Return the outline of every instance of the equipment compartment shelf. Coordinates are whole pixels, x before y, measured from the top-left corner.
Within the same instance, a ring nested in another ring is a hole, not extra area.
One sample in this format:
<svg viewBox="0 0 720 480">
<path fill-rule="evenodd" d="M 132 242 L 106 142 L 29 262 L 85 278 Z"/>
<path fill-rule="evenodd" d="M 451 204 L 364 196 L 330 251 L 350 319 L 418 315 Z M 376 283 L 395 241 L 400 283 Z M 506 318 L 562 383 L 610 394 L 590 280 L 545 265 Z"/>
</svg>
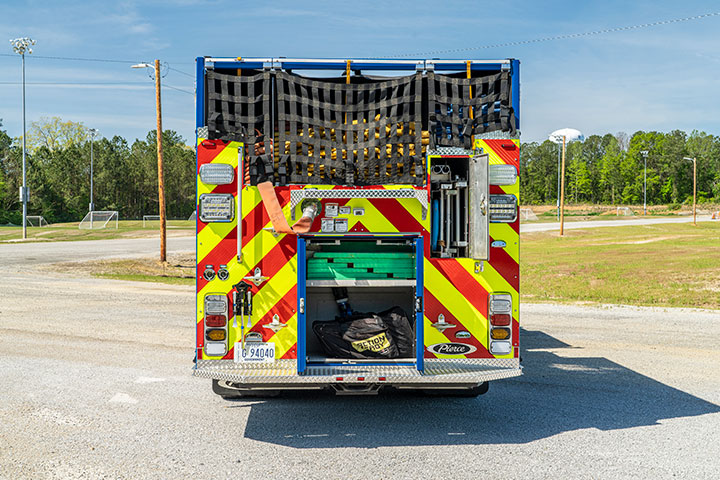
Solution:
<svg viewBox="0 0 720 480">
<path fill-rule="evenodd" d="M 413 287 L 416 285 L 416 279 L 340 279 L 325 279 L 321 280 L 307 280 L 306 285 L 308 287 L 406 287 L 404 286 Z"/>
</svg>

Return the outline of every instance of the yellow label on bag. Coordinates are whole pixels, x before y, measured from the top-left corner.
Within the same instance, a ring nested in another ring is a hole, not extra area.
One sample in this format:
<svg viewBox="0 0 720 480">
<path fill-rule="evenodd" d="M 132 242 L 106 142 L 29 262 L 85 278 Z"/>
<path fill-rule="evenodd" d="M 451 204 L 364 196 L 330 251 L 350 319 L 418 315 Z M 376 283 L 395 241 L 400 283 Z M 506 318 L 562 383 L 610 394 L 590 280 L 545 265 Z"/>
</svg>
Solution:
<svg viewBox="0 0 720 480">
<path fill-rule="evenodd" d="M 352 347 L 358 352 L 362 352 L 366 350 L 369 350 L 373 352 L 379 352 L 385 349 L 390 347 L 390 343 L 387 336 L 384 332 L 382 333 L 364 340 L 360 340 L 351 342 Z"/>
</svg>

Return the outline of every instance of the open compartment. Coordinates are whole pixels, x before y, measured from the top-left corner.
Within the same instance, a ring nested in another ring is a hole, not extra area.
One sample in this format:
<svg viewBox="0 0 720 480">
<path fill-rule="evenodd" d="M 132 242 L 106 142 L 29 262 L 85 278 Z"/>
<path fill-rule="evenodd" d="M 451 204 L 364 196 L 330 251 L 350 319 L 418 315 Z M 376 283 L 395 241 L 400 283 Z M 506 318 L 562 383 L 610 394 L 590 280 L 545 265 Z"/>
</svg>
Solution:
<svg viewBox="0 0 720 480">
<path fill-rule="evenodd" d="M 411 237 L 382 237 L 337 238 L 317 236 L 304 239 L 304 269 L 298 269 L 305 277 L 297 280 L 304 283 L 304 314 L 299 326 L 304 332 L 304 348 L 299 348 L 308 364 L 407 364 L 416 362 L 419 333 L 417 327 L 418 281 L 422 281 L 418 274 L 418 250 L 422 259 L 421 240 Z"/>
</svg>

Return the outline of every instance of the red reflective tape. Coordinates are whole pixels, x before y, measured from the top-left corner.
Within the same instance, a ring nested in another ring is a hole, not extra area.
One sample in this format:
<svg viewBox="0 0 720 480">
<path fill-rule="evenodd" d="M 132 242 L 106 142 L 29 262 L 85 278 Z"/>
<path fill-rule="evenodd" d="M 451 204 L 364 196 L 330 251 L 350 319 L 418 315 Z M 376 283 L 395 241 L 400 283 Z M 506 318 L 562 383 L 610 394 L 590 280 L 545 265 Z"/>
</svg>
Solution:
<svg viewBox="0 0 720 480">
<path fill-rule="evenodd" d="M 473 336 L 467 339 L 458 339 L 453 336 L 459 331 L 469 331 L 471 330 L 450 311 L 425 287 L 424 295 L 425 314 L 433 324 L 436 320 L 438 315 L 442 313 L 445 317 L 446 322 L 458 325 L 454 328 L 448 329 L 442 332 L 452 343 L 461 343 L 473 346 L 478 350 L 464 356 L 467 358 L 494 358 L 478 339 Z M 465 319 L 466 322 L 477 321 L 473 319 Z"/>
<path fill-rule="evenodd" d="M 297 237 L 294 235 L 285 235 L 275 246 L 249 270 L 251 276 L 257 267 L 261 269 L 261 275 L 270 279 L 280 271 L 292 258 L 296 254 L 297 246 Z M 253 286 L 253 290 L 257 292 L 263 289 L 270 281 L 265 281 L 259 287 Z"/>
<path fill-rule="evenodd" d="M 224 150 L 228 143 L 218 140 L 213 141 L 209 140 L 205 140 L 197 147 L 197 168 L 196 173 L 199 175 L 200 166 L 211 162 Z M 215 144 L 212 146 L 206 146 L 206 142 L 210 145 Z"/>
<path fill-rule="evenodd" d="M 519 149 L 512 141 L 499 139 L 486 139 L 485 142 L 488 146 L 504 163 L 515 166 L 519 171 Z M 508 144 L 513 144 L 514 148 L 509 148 Z"/>
<path fill-rule="evenodd" d="M 212 265 L 216 273 L 219 265 L 227 265 L 237 253 L 237 231 L 234 227 L 224 238 L 220 240 L 214 248 L 202 259 L 198 261 L 197 270 L 197 291 L 200 292 L 208 282 L 204 279 L 202 275 L 207 265 Z"/>
<path fill-rule="evenodd" d="M 391 198 L 386 198 L 382 199 L 373 199 L 369 200 L 374 207 L 400 232 L 418 232 L 423 233 L 427 231 L 424 228 L 407 210 L 397 199 Z"/>
<path fill-rule="evenodd" d="M 261 201 L 246 215 L 242 218 L 243 226 L 243 248 L 270 222 L 269 216 L 262 201 Z M 290 200 L 290 189 L 277 188 L 276 191 L 280 205 L 284 208 Z"/>
<path fill-rule="evenodd" d="M 270 329 L 263 326 L 272 322 L 272 317 L 277 314 L 281 323 L 287 323 L 294 314 L 297 301 L 297 284 L 295 284 L 284 296 L 277 300 L 273 307 L 259 320 L 253 320 L 253 325 L 249 331 L 260 332 L 263 336 L 263 341 L 269 341 L 271 337 L 276 334 Z"/>
<path fill-rule="evenodd" d="M 482 316 L 487 317 L 487 299 L 488 291 L 455 259 L 430 259 L 431 264 L 437 268 L 459 292 Z"/>
<path fill-rule="evenodd" d="M 490 256 L 489 263 L 506 281 L 516 292 L 519 292 L 519 264 L 502 248 L 490 248 Z M 490 236 L 490 242 L 495 240 Z"/>
</svg>

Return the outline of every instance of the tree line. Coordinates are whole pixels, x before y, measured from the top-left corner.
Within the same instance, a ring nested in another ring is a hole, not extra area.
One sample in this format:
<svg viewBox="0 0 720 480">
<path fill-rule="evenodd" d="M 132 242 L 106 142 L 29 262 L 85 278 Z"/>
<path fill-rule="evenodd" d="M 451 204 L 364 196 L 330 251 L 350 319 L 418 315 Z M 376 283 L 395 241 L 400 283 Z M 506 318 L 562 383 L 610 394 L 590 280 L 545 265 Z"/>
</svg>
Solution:
<svg viewBox="0 0 720 480">
<path fill-rule="evenodd" d="M 701 132 L 687 133 L 675 130 L 668 133 L 639 131 L 630 137 L 625 134 L 592 135 L 583 141 L 568 144 L 566 154 L 566 201 L 570 203 L 643 204 L 644 157 L 641 151 L 647 151 L 647 204 L 680 204 L 692 201 L 692 163 L 682 158 L 696 156 L 698 201 L 720 203 L 720 138 Z M 43 215 L 48 222 L 78 221 L 88 212 L 91 140 L 84 125 L 52 118 L 32 123 L 27 136 L 27 183 L 31 191 L 28 211 L 30 215 Z M 144 140 L 136 140 L 131 144 L 120 136 L 96 139 L 93 143 L 94 173 L 94 201 L 96 210 L 118 210 L 121 219 L 140 219 L 144 215 L 158 215 L 156 133 L 153 129 Z M 167 214 L 169 218 L 186 218 L 195 210 L 195 152 L 179 134 L 169 130 L 163 132 Z M 559 146 L 549 141 L 522 144 L 520 156 L 521 203 L 526 204 L 554 204 L 557 197 Z M 18 193 L 22 180 L 22 139 L 13 139 L 4 131 L 0 119 L 0 224 L 21 224 L 21 206 Z"/>
<path fill-rule="evenodd" d="M 706 202 L 720 203 L 720 137 L 696 131 L 690 134 L 677 130 L 668 133 L 639 131 L 630 137 L 623 133 L 590 136 L 581 142 L 570 143 L 566 148 L 566 167 L 565 188 L 566 202 L 622 205 L 643 203 L 645 164 L 647 160 L 647 205 L 675 205 L 692 202 L 693 190 L 693 164 L 683 157 L 695 157 L 697 161 L 697 194 L 699 203 Z M 541 143 L 523 143 L 520 154 L 520 165 L 521 202 L 525 204 L 555 204 L 558 192 L 558 157 L 561 147 L 548 140 Z"/>
<path fill-rule="evenodd" d="M 90 192 L 90 173 L 91 141 L 85 127 L 81 124 L 53 118 L 32 123 L 27 136 L 27 184 L 30 190 L 28 215 L 42 215 L 49 222 L 78 222 L 88 211 Z M 117 210 L 121 219 L 139 219 L 146 215 L 157 215 L 159 211 L 156 138 L 157 132 L 153 130 L 149 132 L 144 140 L 136 140 L 131 144 L 123 137 L 97 138 L 92 143 L 94 171 L 94 204 L 96 210 Z M 163 134 L 163 152 L 167 217 L 186 219 L 195 210 L 195 150 L 186 144 L 184 139 L 174 131 L 166 130 Z M 22 140 L 9 138 L 0 121 L 0 224 L 21 224 L 21 204 L 19 200 L 19 188 L 22 184 Z"/>
</svg>

